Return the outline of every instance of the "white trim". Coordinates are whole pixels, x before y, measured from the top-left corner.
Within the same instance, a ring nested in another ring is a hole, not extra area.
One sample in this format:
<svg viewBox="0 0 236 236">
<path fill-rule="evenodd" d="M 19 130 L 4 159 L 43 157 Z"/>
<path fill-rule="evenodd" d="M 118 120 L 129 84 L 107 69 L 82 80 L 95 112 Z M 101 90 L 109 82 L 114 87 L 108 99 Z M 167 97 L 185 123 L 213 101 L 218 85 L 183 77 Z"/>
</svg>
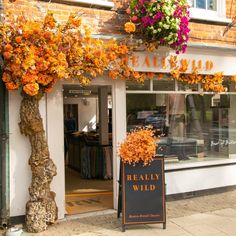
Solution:
<svg viewBox="0 0 236 236">
<path fill-rule="evenodd" d="M 217 160 L 210 160 L 206 161 L 202 160 L 203 159 L 202 157 L 201 162 L 200 160 L 195 162 L 183 163 L 184 162 L 174 163 L 165 163 L 165 170 L 170 170 L 187 169 L 198 168 L 200 167 L 205 168 L 211 166 L 220 165 L 231 164 L 235 164 L 236 166 L 236 158 L 232 158 Z"/>
<path fill-rule="evenodd" d="M 79 3 L 88 5 L 92 5 L 105 7 L 112 8 L 114 7 L 114 3 L 110 1 L 104 0 L 66 0 L 66 2 L 75 3 Z"/>
<path fill-rule="evenodd" d="M 192 19 L 196 19 L 210 21 L 215 22 L 226 23 L 230 23 L 231 21 L 231 19 L 226 18 L 226 10 L 225 1 L 223 0 L 217 0 L 217 11 L 204 9 L 196 8 L 194 7 L 190 8 L 190 18 Z"/>
<path fill-rule="evenodd" d="M 185 193 L 207 189 L 211 189 L 223 187 L 236 185 L 236 165 L 230 165 L 226 166 L 218 166 L 210 168 L 193 169 L 189 169 L 180 171 L 167 172 L 165 175 L 166 185 L 166 194 L 168 195 L 172 194 Z"/>
<path fill-rule="evenodd" d="M 101 85 L 111 86 L 112 90 L 112 133 L 113 155 L 113 201 L 114 209 L 117 209 L 118 204 L 118 198 L 119 190 L 118 192 L 119 184 L 118 186 L 119 172 L 120 160 L 118 154 L 118 145 L 122 142 L 126 135 L 126 98 L 126 85 L 125 81 L 119 80 L 110 80 L 105 75 L 102 77 L 96 78 L 96 80 L 93 80 L 91 86 L 103 86 Z M 62 91 L 63 85 L 67 85 L 69 84 L 73 85 L 80 84 L 72 81 L 62 81 L 59 91 Z M 63 109 L 63 106 L 58 106 L 60 107 L 56 109 Z M 63 123 L 63 119 L 59 122 Z M 64 144 L 61 145 L 64 147 Z M 61 169 L 65 167 L 63 166 Z M 63 172 L 64 174 L 64 169 Z"/>
<path fill-rule="evenodd" d="M 126 90 L 126 93 L 129 94 L 168 94 L 172 93 L 179 94 L 197 94 L 201 95 L 210 94 L 216 94 L 216 92 L 211 92 L 195 91 L 177 91 L 173 90 L 167 91 L 160 91 L 156 90 L 152 91 L 148 90 Z M 228 95 L 236 95 L 236 92 L 224 92 L 220 93 L 217 93 L 221 95 L 223 94 Z"/>
</svg>

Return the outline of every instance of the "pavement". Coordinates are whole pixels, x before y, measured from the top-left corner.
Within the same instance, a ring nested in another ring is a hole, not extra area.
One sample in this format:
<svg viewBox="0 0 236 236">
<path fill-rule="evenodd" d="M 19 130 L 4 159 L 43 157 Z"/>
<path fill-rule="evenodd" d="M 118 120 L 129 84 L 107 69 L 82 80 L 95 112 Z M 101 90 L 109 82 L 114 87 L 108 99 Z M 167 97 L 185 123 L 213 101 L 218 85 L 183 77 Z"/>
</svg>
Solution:
<svg viewBox="0 0 236 236">
<path fill-rule="evenodd" d="M 236 188 L 229 190 L 225 190 L 222 192 L 194 197 L 190 197 L 178 200 L 167 201 L 167 222 L 166 229 L 163 229 L 163 224 L 147 224 L 127 226 L 125 232 L 121 232 L 121 219 L 117 219 L 116 211 L 110 210 L 71 216 L 59 221 L 55 224 L 51 226 L 44 232 L 36 234 L 25 233 L 25 236 L 106 236 L 185 236 L 236 236 Z M 4 235 L 3 230 L 1 235 Z"/>
</svg>

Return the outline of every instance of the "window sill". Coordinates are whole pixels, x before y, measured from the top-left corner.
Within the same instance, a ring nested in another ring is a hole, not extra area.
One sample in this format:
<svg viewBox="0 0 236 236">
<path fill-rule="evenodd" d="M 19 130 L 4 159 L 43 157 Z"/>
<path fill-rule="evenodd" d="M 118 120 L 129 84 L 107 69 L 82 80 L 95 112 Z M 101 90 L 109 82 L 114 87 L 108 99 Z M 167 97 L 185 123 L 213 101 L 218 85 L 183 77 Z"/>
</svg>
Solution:
<svg viewBox="0 0 236 236">
<path fill-rule="evenodd" d="M 236 165 L 236 158 L 223 159 L 217 160 L 212 160 L 204 161 L 204 157 L 203 159 L 195 162 L 191 162 L 185 163 L 181 162 L 175 163 L 165 163 L 165 171 L 168 172 L 184 170 L 196 169 L 203 168 L 214 167 L 226 165 Z"/>
<path fill-rule="evenodd" d="M 220 17 L 206 17 L 202 16 L 204 17 L 191 16 L 190 19 L 193 21 L 205 21 L 215 23 L 220 23 L 227 24 L 231 23 L 231 19 Z"/>
<path fill-rule="evenodd" d="M 114 7 L 114 3 L 110 1 L 104 0 L 53 0 L 50 2 L 53 2 L 62 4 L 75 5 L 76 6 L 81 5 L 91 7 L 96 7 L 112 9 Z M 43 1 L 49 1 L 47 0 L 40 0 Z"/>
<path fill-rule="evenodd" d="M 190 19 L 193 21 L 203 21 L 211 23 L 214 23 L 227 24 L 231 22 L 231 19 L 227 18 L 223 15 L 220 14 L 220 12 L 213 11 L 209 10 L 205 10 L 201 9 L 191 8 L 190 11 Z"/>
<path fill-rule="evenodd" d="M 94 0 L 96 1 L 92 0 L 73 0 L 75 1 L 71 1 L 69 2 L 83 3 L 81 4 L 92 5 L 99 6 L 103 7 L 112 8 L 114 7 L 114 3 L 109 1 L 103 0 Z"/>
</svg>

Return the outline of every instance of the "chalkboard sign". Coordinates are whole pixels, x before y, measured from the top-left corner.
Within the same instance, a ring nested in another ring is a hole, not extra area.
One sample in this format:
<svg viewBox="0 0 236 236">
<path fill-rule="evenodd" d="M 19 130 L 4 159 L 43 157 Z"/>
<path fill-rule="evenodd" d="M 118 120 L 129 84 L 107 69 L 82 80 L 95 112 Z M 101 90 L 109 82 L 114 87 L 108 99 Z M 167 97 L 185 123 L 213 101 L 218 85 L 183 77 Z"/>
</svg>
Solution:
<svg viewBox="0 0 236 236">
<path fill-rule="evenodd" d="M 135 166 L 122 163 L 122 227 L 122 231 L 125 231 L 125 225 L 138 224 L 163 223 L 163 228 L 167 227 L 166 226 L 166 218 L 165 195 L 164 165 L 164 157 L 156 157 L 150 165 L 145 166 L 141 163 L 135 165 Z"/>
</svg>

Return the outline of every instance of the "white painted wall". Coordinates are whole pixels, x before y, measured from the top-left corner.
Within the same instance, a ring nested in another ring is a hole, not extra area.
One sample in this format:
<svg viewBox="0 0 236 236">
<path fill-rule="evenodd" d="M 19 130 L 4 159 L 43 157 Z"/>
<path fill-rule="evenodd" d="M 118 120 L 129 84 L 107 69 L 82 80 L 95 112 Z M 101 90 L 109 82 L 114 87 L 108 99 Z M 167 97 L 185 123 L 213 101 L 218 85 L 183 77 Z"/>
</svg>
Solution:
<svg viewBox="0 0 236 236">
<path fill-rule="evenodd" d="M 124 81 L 115 81 L 113 86 L 112 89 L 112 105 L 113 103 L 112 115 L 113 121 L 112 119 L 113 141 L 113 177 L 114 195 L 113 193 L 114 201 L 114 208 L 117 209 L 118 205 L 118 196 L 119 192 L 118 191 L 119 187 L 118 183 L 120 170 L 120 159 L 118 155 L 118 145 L 123 141 L 126 136 L 127 127 L 126 118 L 126 85 Z"/>
<path fill-rule="evenodd" d="M 198 169 L 183 170 L 181 171 L 169 172 L 165 174 L 166 190 L 167 195 L 181 193 L 189 192 L 208 189 L 236 185 L 236 164 L 233 165 L 214 167 L 209 168 L 209 167 Z"/>
<path fill-rule="evenodd" d="M 25 205 L 29 198 L 28 190 L 31 180 L 31 176 L 30 165 L 29 167 L 28 162 L 30 155 L 30 145 L 28 140 L 25 136 L 21 135 L 19 128 L 20 117 L 19 112 L 20 108 L 21 96 L 17 91 L 9 92 L 9 142 L 10 162 L 9 160 L 10 168 L 10 216 L 14 216 L 25 215 Z M 45 107 L 45 99 L 43 98 L 40 103 L 40 111 L 45 125 L 46 110 Z"/>
<path fill-rule="evenodd" d="M 47 101 L 46 99 L 47 107 L 47 133 L 49 149 L 51 157 L 57 167 L 57 174 L 54 178 L 51 185 L 52 191 L 56 192 L 56 201 L 58 208 L 58 218 L 60 219 L 64 218 L 65 210 L 65 184 L 64 151 L 64 125 L 63 118 L 64 120 L 63 113 L 63 97 L 62 86 L 60 82 L 58 82 L 51 92 L 47 96 Z"/>
<path fill-rule="evenodd" d="M 78 106 L 78 130 L 87 132 L 88 131 L 95 130 L 96 128 L 96 122 L 98 122 L 98 98 L 94 97 L 88 97 L 84 98 L 64 98 L 64 104 L 77 104 Z"/>
<path fill-rule="evenodd" d="M 20 132 L 18 124 L 20 120 L 19 113 L 21 97 L 18 92 L 9 92 L 9 130 L 10 134 L 9 141 L 10 163 L 10 217 L 14 216 L 25 215 L 25 205 L 29 198 L 28 190 L 31 180 L 31 172 L 28 164 L 28 160 L 30 156 L 30 145 L 27 138 L 20 134 Z M 49 96 L 40 100 L 40 110 L 46 132 L 48 138 L 49 150 L 52 158 L 57 167 L 58 174 L 53 180 L 51 185 L 52 187 L 52 191 L 56 192 L 56 200 L 59 212 L 58 215 L 59 219 L 64 217 L 64 196 L 65 192 L 64 181 L 64 152 L 63 121 L 63 100 L 62 93 L 57 89 L 57 85 Z"/>
</svg>

